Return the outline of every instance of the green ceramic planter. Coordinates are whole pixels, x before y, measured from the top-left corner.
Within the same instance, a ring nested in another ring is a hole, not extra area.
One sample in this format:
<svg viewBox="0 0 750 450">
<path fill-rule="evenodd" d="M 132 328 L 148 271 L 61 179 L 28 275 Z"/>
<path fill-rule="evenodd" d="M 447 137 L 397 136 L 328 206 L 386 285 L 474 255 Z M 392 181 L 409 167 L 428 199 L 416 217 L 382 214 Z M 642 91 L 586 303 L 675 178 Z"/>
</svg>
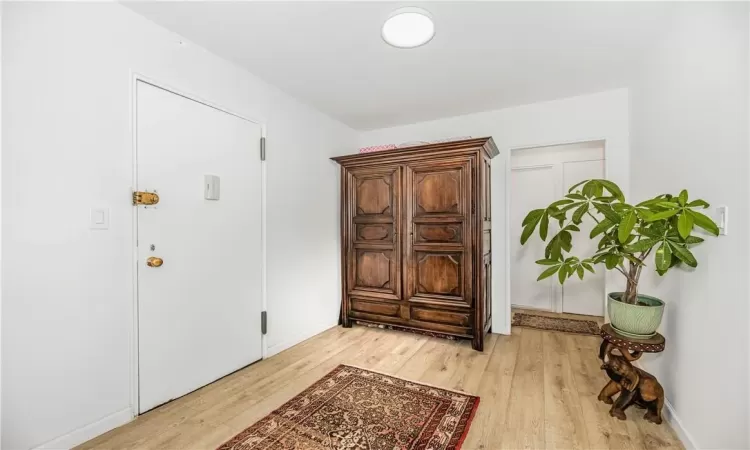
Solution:
<svg viewBox="0 0 750 450">
<path fill-rule="evenodd" d="M 626 303 L 620 301 L 624 294 L 622 291 L 608 294 L 608 312 L 611 324 L 618 331 L 631 337 L 640 338 L 647 338 L 653 336 L 661 323 L 665 304 L 662 300 L 652 297 L 644 295 L 638 295 L 638 302 L 642 304 L 635 305 Z"/>
</svg>

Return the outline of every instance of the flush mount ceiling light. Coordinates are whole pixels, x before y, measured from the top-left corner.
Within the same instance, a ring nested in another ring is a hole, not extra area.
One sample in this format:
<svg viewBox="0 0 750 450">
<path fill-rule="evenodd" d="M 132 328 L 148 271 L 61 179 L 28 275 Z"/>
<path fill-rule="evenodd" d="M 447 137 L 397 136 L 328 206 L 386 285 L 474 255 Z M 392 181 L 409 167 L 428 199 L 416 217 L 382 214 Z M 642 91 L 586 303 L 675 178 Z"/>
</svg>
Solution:
<svg viewBox="0 0 750 450">
<path fill-rule="evenodd" d="M 427 43 L 432 39 L 435 33 L 435 27 L 430 13 L 423 9 L 414 7 L 407 7 L 394 10 L 384 24 L 381 31 L 381 35 L 385 42 L 397 48 L 413 48 L 418 47 Z"/>
</svg>

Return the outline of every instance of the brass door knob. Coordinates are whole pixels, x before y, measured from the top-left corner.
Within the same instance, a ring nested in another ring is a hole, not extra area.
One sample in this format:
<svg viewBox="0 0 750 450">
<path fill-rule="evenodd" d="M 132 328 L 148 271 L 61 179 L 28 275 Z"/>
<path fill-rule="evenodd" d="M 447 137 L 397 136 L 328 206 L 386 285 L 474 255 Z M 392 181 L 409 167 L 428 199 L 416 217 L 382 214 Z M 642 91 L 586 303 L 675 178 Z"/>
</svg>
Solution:
<svg viewBox="0 0 750 450">
<path fill-rule="evenodd" d="M 163 259 L 158 257 L 149 257 L 146 262 L 147 266 L 152 267 L 159 267 L 163 265 Z"/>
</svg>

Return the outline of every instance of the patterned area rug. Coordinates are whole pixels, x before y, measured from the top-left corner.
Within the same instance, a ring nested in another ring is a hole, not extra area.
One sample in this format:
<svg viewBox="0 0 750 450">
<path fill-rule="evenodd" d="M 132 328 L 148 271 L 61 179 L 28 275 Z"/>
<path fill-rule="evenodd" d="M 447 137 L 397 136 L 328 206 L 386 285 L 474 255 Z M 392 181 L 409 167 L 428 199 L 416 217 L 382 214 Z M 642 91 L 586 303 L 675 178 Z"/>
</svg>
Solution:
<svg viewBox="0 0 750 450">
<path fill-rule="evenodd" d="M 429 386 L 346 365 L 341 365 L 278 409 L 222 445 L 218 450 L 294 449 L 299 450 L 376 450 L 412 449 L 427 450 L 452 450 L 460 448 L 479 403 L 479 397 Z"/>
<path fill-rule="evenodd" d="M 591 320 L 579 320 L 564 318 L 551 317 L 527 313 L 519 313 L 517 312 L 513 314 L 512 325 L 543 330 L 556 331 L 586 335 L 593 335 L 600 336 L 600 329 L 596 322 Z"/>
</svg>

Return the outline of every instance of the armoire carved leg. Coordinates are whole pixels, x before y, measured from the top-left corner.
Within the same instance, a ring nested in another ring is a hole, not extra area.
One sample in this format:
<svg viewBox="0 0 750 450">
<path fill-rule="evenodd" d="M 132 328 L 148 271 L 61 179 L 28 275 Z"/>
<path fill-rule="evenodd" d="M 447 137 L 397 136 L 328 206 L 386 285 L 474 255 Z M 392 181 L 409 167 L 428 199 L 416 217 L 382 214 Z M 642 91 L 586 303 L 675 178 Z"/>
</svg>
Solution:
<svg viewBox="0 0 750 450">
<path fill-rule="evenodd" d="M 483 351 L 483 336 L 475 336 L 472 341 L 472 348 L 477 351 Z"/>
</svg>

